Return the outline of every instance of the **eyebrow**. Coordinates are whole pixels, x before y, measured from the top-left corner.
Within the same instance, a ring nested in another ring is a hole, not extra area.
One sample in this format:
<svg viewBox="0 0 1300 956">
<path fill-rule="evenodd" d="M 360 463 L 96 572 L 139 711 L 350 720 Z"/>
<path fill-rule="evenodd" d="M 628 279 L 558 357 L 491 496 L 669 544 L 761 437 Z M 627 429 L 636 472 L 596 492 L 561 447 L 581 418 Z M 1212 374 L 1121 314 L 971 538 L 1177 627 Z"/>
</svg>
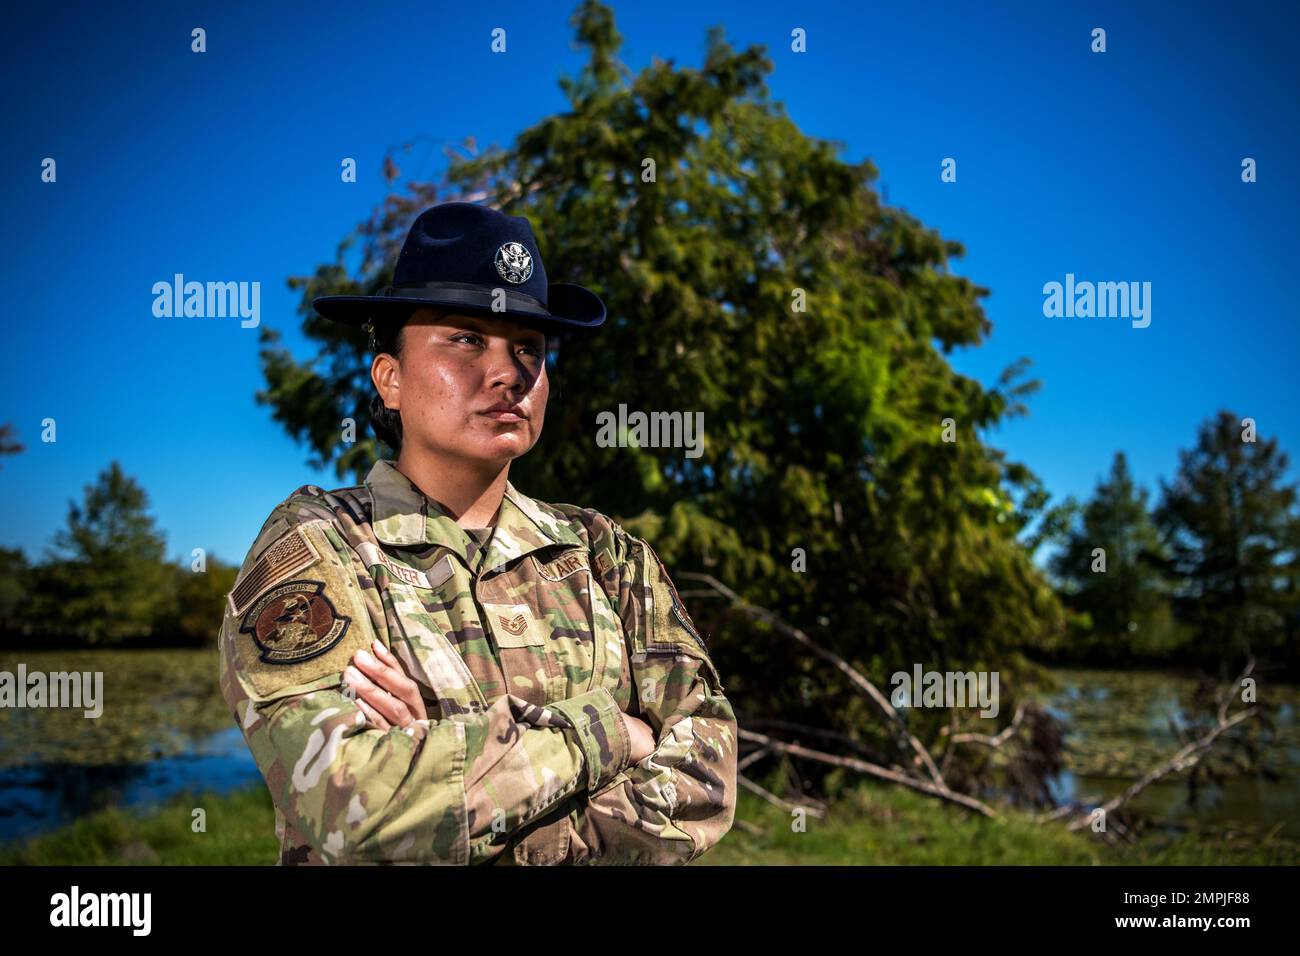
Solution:
<svg viewBox="0 0 1300 956">
<path fill-rule="evenodd" d="M 499 334 L 491 332 L 487 320 L 482 317 L 465 314 L 443 315 L 440 320 L 444 324 L 460 328 L 487 334 Z M 526 326 L 520 326 L 520 335 L 526 335 L 540 337 L 544 343 L 548 340 L 544 331 Z"/>
</svg>

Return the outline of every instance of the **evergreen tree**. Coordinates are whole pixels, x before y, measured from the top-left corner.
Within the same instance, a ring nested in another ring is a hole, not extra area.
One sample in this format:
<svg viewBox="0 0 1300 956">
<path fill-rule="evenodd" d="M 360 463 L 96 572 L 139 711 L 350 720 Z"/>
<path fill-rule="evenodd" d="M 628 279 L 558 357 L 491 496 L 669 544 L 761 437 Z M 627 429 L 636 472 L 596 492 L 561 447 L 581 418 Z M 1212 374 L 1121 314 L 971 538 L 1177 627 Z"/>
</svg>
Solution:
<svg viewBox="0 0 1300 956">
<path fill-rule="evenodd" d="M 601 509 L 651 541 L 675 571 L 706 570 L 805 629 L 880 679 L 899 668 L 998 665 L 1008 687 L 1012 648 L 1035 644 L 1064 625 L 1060 605 L 1018 537 L 1046 498 L 1032 473 L 982 442 L 981 432 L 1024 410 L 1020 400 L 1034 390 L 1018 362 L 990 389 L 955 372 L 944 357 L 955 347 L 980 345 L 991 327 L 979 301 L 988 291 L 949 271 L 963 248 L 879 199 L 874 165 L 841 161 L 837 145 L 806 136 L 770 98 L 763 78 L 773 67 L 762 46 L 734 51 L 715 28 L 700 69 L 657 61 L 634 76 L 618 59 L 620 39 L 607 6 L 587 0 L 572 20 L 589 60 L 579 76 L 560 80 L 570 108 L 522 132 L 508 148 L 453 158 L 444 188 L 412 182 L 340 245 L 337 260 L 298 280 L 305 335 L 320 345 L 320 355 L 300 364 L 263 327 L 264 401 L 315 458 L 358 480 L 381 450 L 368 435 L 369 365 L 364 334 L 314 316 L 309 301 L 320 294 L 379 292 L 414 215 L 433 203 L 468 198 L 531 219 L 551 280 L 587 283 L 604 297 L 611 317 L 598 331 L 571 336 L 548 361 L 553 384 L 543 437 L 533 452 L 511 465 L 512 481 L 541 500 L 572 502 Z M 862 713 L 826 669 L 762 626 L 711 613 L 709 601 L 692 600 L 692 615 L 716 637 L 711 646 L 740 704 L 835 727 L 861 724 Z M 598 448 L 596 416 L 623 403 L 631 410 L 703 412 L 706 452 L 696 460 L 673 448 Z M 338 423 L 347 416 L 357 421 L 357 443 L 344 444 Z M 390 181 L 401 174 L 390 156 Z"/>
<path fill-rule="evenodd" d="M 69 502 L 68 527 L 57 533 L 44 563 L 33 572 L 33 594 L 22 615 L 35 632 L 63 636 L 76 636 L 90 644 L 111 643 L 151 633 L 159 616 L 167 610 L 176 595 L 173 569 L 164 562 L 165 538 L 147 512 L 147 494 L 115 461 L 85 491 L 84 503 Z"/>
<path fill-rule="evenodd" d="M 1160 575 L 1161 541 L 1148 511 L 1148 491 L 1134 484 L 1124 452 L 1116 452 L 1108 478 L 1099 483 L 1091 500 L 1083 507 L 1078 523 L 1070 530 L 1059 553 L 1052 559 L 1052 570 L 1064 586 L 1070 609 L 1086 617 L 1087 628 L 1074 635 L 1072 655 L 1116 662 L 1140 654 L 1169 649 L 1176 638 L 1169 612 L 1167 589 Z"/>
<path fill-rule="evenodd" d="M 1248 654 L 1294 656 L 1297 534 L 1296 488 L 1282 481 L 1289 461 L 1276 440 L 1259 437 L 1237 414 L 1223 411 L 1200 428 L 1196 449 L 1180 452 L 1180 466 L 1173 485 L 1162 484 L 1163 499 L 1155 517 L 1170 547 L 1172 569 L 1181 580 L 1176 608 L 1195 630 L 1198 648 L 1205 659 L 1221 661 L 1228 670 Z"/>
</svg>

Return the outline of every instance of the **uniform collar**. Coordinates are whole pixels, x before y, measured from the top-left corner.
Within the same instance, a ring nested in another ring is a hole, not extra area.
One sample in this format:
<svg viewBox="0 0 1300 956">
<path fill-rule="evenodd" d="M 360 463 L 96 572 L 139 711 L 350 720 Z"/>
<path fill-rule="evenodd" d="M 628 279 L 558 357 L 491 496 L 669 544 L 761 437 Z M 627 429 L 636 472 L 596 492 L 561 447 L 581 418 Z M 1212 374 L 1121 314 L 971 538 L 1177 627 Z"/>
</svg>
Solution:
<svg viewBox="0 0 1300 956">
<path fill-rule="evenodd" d="M 379 459 L 372 467 L 364 481 L 373 501 L 372 524 L 377 539 L 384 544 L 399 546 L 437 545 L 448 549 L 466 560 L 469 538 L 450 514 L 416 487 L 390 460 Z M 583 542 L 566 523 L 552 516 L 533 499 L 523 494 L 507 481 L 493 535 L 480 573 L 541 548 L 557 544 L 584 546 Z"/>
</svg>

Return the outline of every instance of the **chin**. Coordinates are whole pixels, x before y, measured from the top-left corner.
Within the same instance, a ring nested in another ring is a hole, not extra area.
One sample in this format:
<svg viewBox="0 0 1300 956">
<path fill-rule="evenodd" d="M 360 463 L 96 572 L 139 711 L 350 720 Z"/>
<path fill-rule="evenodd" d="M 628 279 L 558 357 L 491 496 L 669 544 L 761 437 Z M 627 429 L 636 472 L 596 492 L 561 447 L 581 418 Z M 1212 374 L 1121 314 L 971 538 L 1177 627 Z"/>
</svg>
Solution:
<svg viewBox="0 0 1300 956">
<path fill-rule="evenodd" d="M 467 453 L 469 457 L 473 457 L 484 461 L 501 462 L 508 461 L 521 456 L 531 449 L 533 444 L 522 439 L 512 440 L 506 440 L 498 439 L 498 440 L 476 448 L 472 451 Z"/>
</svg>

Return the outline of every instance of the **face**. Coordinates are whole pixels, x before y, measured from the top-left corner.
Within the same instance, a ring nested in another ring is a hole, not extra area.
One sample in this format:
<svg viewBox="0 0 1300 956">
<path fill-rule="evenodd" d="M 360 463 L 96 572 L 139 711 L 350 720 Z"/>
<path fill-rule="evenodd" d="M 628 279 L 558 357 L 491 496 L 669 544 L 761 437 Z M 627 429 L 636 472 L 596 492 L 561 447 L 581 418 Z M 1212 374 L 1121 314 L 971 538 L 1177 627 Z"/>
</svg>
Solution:
<svg viewBox="0 0 1300 956">
<path fill-rule="evenodd" d="M 401 409 L 404 448 L 445 458 L 459 458 L 484 463 L 505 463 L 529 451 L 541 435 L 548 394 L 544 333 L 506 319 L 419 309 L 406 324 L 400 361 L 387 354 L 377 355 L 372 364 L 372 379 L 387 407 Z"/>
</svg>

